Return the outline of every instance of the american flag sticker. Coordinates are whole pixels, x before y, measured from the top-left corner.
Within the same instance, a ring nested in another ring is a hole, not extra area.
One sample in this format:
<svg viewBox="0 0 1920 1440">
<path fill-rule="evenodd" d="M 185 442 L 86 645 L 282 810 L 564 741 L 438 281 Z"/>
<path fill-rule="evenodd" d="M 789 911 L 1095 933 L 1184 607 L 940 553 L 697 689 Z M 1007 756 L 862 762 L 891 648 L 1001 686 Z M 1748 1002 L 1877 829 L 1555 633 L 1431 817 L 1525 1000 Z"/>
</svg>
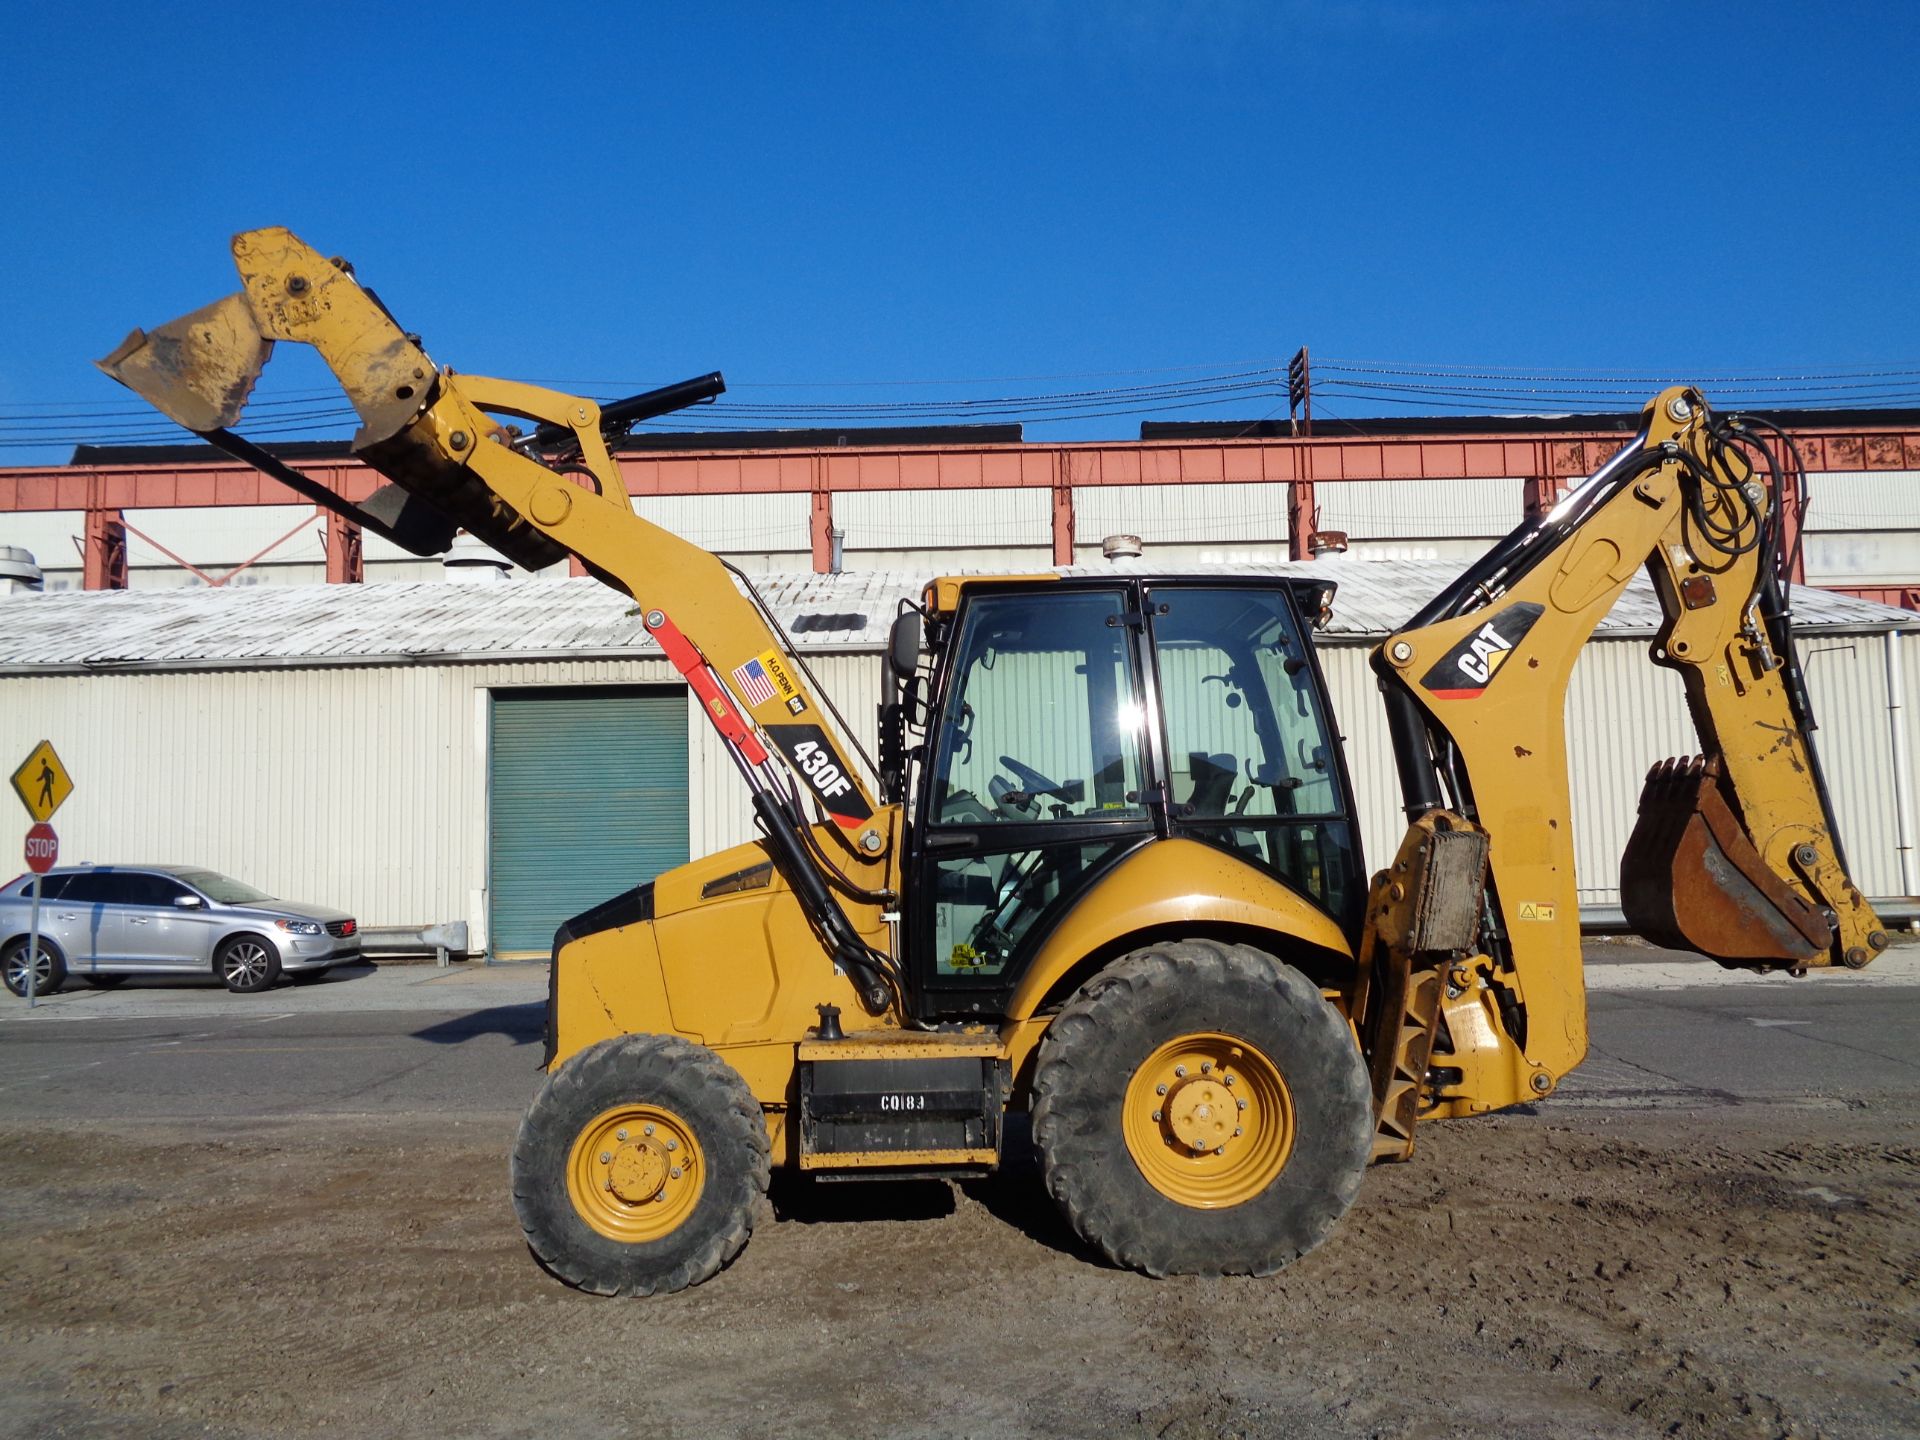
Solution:
<svg viewBox="0 0 1920 1440">
<path fill-rule="evenodd" d="M 760 705 L 772 700 L 776 693 L 774 684 L 760 660 L 755 658 L 734 669 L 731 674 L 738 688 L 751 705 Z"/>
</svg>

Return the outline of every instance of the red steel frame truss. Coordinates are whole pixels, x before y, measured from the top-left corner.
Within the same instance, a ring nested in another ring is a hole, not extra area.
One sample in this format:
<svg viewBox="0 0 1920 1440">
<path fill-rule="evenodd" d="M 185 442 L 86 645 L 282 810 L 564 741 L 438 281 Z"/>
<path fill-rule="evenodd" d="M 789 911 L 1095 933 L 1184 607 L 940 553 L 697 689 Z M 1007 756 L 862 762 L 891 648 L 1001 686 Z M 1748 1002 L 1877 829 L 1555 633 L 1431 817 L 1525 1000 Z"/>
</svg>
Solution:
<svg viewBox="0 0 1920 1440">
<path fill-rule="evenodd" d="M 1071 563 L 1075 542 L 1075 488 L 1093 486 L 1265 483 L 1289 486 L 1289 552 L 1307 559 L 1317 516 L 1316 484 L 1355 480 L 1408 482 L 1506 478 L 1523 480 L 1527 514 L 1549 508 L 1572 480 L 1590 474 L 1629 438 L 1617 433 L 1288 438 L 727 451 L 646 452 L 618 457 L 627 488 L 636 496 L 805 493 L 810 497 L 809 538 L 814 570 L 830 569 L 835 494 L 876 491 L 1048 490 L 1051 500 L 1051 538 L 1054 563 Z M 279 483 L 236 461 L 0 469 L 0 512 L 79 510 L 87 514 L 84 580 L 90 590 L 126 585 L 125 510 L 181 507 L 287 505 L 303 502 Z M 1920 470 L 1920 425 L 1877 430 L 1800 428 L 1793 432 L 1809 471 Z M 359 526 L 329 515 L 326 540 L 328 581 L 349 583 L 364 577 Z M 364 500 L 381 478 L 351 459 L 291 463 L 349 500 Z M 1788 514 L 1788 541 L 1797 532 L 1798 515 Z"/>
</svg>

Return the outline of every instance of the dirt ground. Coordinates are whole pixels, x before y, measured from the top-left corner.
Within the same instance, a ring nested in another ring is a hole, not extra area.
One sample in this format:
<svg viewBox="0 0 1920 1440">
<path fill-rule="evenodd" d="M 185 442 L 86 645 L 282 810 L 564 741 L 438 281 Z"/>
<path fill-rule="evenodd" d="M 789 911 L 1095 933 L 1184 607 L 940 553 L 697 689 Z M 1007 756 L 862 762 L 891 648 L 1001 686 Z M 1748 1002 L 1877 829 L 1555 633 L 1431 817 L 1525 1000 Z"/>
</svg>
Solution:
<svg viewBox="0 0 1920 1440">
<path fill-rule="evenodd" d="M 0 1128 L 0 1434 L 23 1437 L 367 1435 L 578 1436 L 1486 1436 L 1856 1437 L 1920 1434 L 1920 1147 L 1910 1106 L 1828 1103 L 1678 1111 L 1543 1107 L 1425 1132 L 1415 1164 L 1372 1171 L 1354 1213 L 1325 1248 L 1274 1280 L 1151 1280 L 1107 1268 L 1076 1247 L 1024 1162 L 995 1182 L 784 1187 L 741 1258 L 709 1284 L 663 1301 L 602 1301 L 567 1291 L 537 1269 L 521 1244 L 507 1200 L 505 1158 L 515 1119 L 356 1118 L 186 1127 L 81 1124 Z"/>
</svg>

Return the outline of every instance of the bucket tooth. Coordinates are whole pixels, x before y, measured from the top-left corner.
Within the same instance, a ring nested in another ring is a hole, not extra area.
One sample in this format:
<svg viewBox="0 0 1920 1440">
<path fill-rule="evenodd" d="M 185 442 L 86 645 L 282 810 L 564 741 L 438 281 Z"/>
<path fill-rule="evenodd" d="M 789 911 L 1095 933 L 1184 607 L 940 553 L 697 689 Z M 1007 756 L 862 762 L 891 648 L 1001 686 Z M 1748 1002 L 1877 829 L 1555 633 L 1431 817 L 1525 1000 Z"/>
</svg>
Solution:
<svg viewBox="0 0 1920 1440">
<path fill-rule="evenodd" d="M 1622 909 L 1630 926 L 1643 937 L 1660 945 L 1702 953 L 1732 968 L 1809 964 L 1832 944 L 1831 927 L 1823 913 L 1768 868 L 1725 796 L 1719 757 L 1670 758 L 1655 765 L 1648 774 L 1640 800 L 1638 820 L 1621 862 Z"/>
<path fill-rule="evenodd" d="M 110 354 L 95 364 L 186 429 L 201 433 L 227 428 L 236 423 L 272 350 L 273 342 L 261 333 L 244 295 L 236 293 L 150 331 L 135 330 Z"/>
</svg>

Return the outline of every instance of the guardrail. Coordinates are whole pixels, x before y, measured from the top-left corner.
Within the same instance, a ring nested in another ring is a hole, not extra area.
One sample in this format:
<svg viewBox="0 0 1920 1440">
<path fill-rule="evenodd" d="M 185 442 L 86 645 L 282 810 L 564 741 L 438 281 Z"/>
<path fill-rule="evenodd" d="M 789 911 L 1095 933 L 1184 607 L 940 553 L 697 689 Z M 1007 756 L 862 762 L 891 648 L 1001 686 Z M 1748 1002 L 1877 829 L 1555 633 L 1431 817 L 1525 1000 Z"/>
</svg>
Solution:
<svg viewBox="0 0 1920 1440">
<path fill-rule="evenodd" d="M 466 921 L 454 921 L 421 927 L 365 927 L 361 928 L 362 953 L 369 956 L 386 955 L 433 954 L 437 965 L 445 968 L 453 955 L 465 956 L 469 953 L 469 929 Z"/>
</svg>

